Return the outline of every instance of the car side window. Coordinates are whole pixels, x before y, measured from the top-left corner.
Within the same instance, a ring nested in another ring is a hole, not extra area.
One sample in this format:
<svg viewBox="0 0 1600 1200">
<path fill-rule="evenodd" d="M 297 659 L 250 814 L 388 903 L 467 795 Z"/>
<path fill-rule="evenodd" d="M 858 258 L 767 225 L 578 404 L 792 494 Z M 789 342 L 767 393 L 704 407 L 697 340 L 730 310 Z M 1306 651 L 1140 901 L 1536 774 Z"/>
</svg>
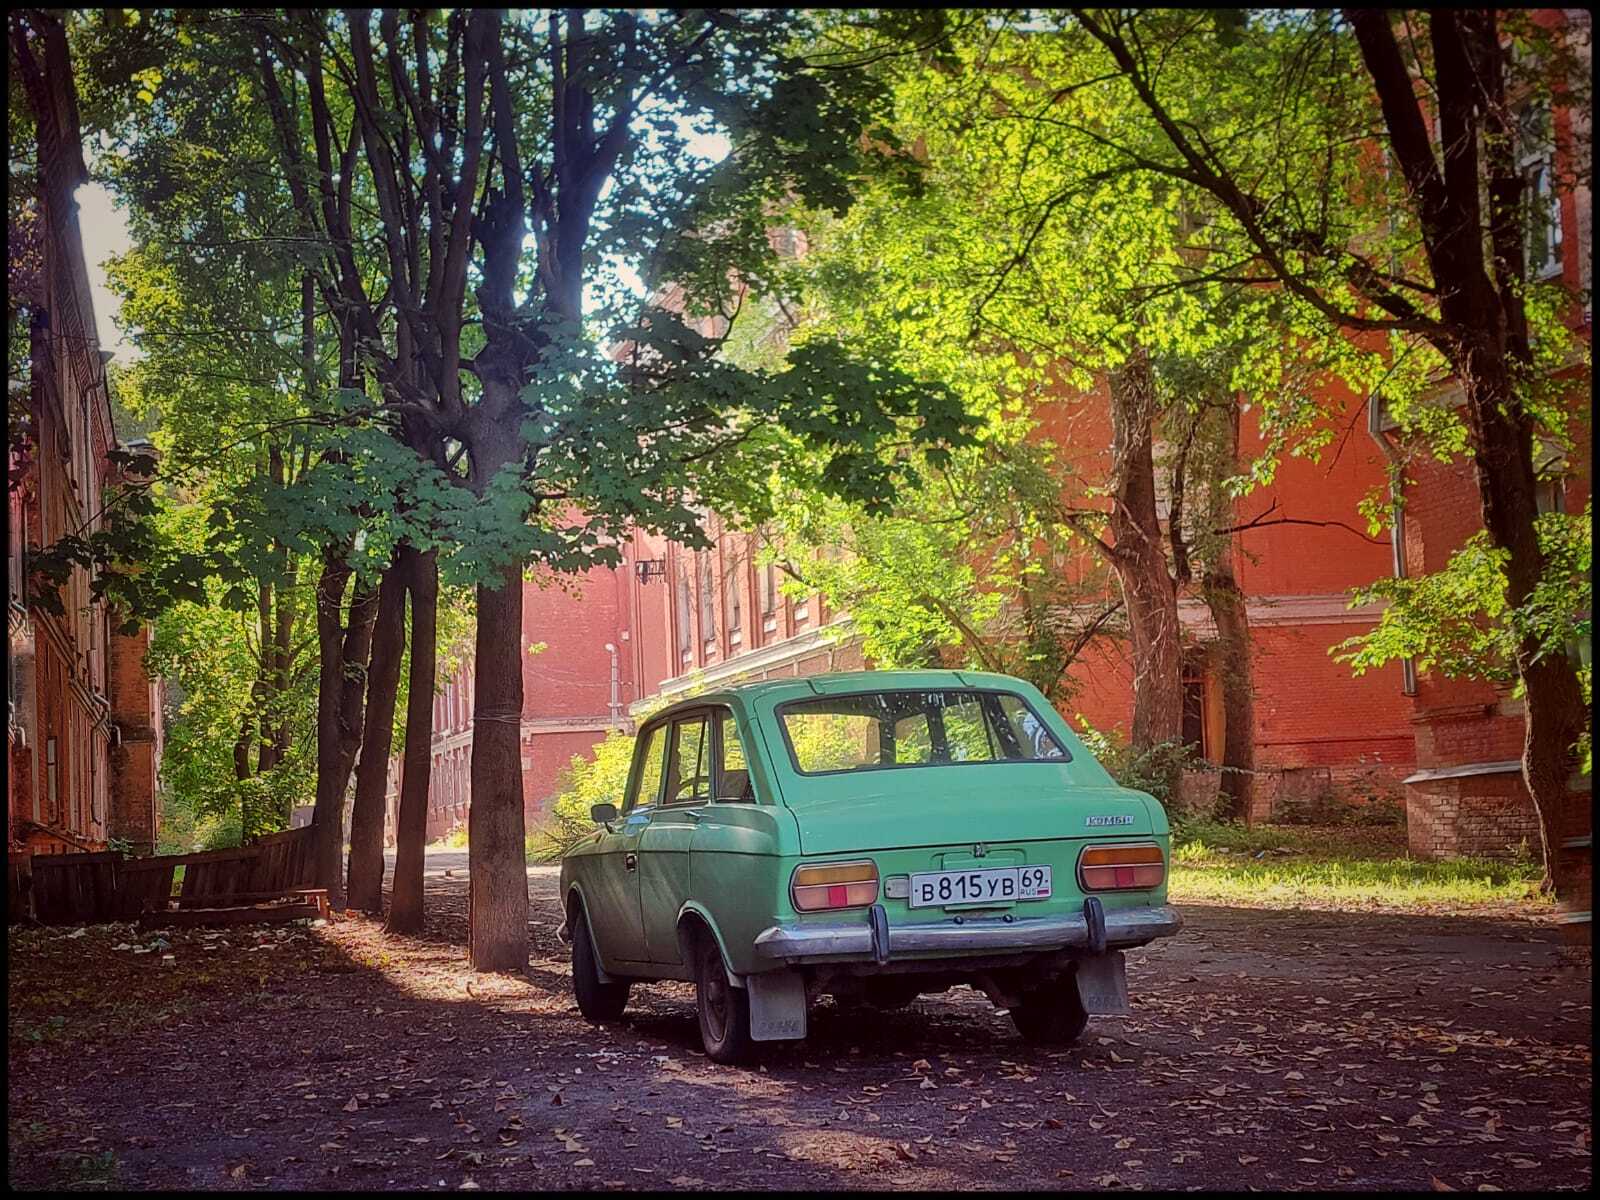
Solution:
<svg viewBox="0 0 1600 1200">
<path fill-rule="evenodd" d="M 718 715 L 717 726 L 720 748 L 720 777 L 715 796 L 717 800 L 727 802 L 755 802 L 755 795 L 748 764 L 732 713 L 723 709 Z"/>
<path fill-rule="evenodd" d="M 1003 732 L 1009 732 L 1019 748 L 1021 757 L 1033 759 L 1070 759 L 1070 756 L 1027 704 L 1014 695 L 1002 694 L 997 699 L 1002 721 L 996 725 Z"/>
<path fill-rule="evenodd" d="M 668 729 L 664 726 L 658 726 L 644 733 L 646 741 L 639 773 L 624 805 L 624 812 L 631 811 L 636 807 L 652 805 L 658 800 L 661 786 L 663 761 Z"/>
<path fill-rule="evenodd" d="M 671 747 L 668 756 L 664 804 L 702 803 L 710 800 L 711 747 L 708 732 L 708 716 L 700 715 L 681 719 L 673 723 Z"/>
</svg>

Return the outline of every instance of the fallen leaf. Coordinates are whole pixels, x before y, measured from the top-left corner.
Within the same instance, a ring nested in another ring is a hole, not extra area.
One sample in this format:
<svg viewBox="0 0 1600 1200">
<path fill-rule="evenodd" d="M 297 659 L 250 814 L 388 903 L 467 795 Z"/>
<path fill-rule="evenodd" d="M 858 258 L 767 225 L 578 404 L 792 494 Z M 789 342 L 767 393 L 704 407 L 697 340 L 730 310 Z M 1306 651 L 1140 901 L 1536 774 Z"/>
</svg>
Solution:
<svg viewBox="0 0 1600 1200">
<path fill-rule="evenodd" d="M 360 1104 L 353 1096 L 343 1107 L 343 1111 L 348 1112 L 356 1112 L 360 1110 Z"/>
<path fill-rule="evenodd" d="M 1458 1190 L 1454 1187 L 1444 1182 L 1435 1176 L 1430 1176 L 1431 1185 L 1434 1191 L 1445 1192 L 1452 1192 Z"/>
</svg>

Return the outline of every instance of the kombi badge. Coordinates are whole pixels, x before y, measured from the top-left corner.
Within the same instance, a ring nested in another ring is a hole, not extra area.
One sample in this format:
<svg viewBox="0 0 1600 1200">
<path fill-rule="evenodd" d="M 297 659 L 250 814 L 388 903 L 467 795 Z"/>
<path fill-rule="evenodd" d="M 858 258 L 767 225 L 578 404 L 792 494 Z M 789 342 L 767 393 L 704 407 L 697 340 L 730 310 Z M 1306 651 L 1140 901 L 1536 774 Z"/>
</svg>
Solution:
<svg viewBox="0 0 1600 1200">
<path fill-rule="evenodd" d="M 1129 814 L 1118 814 L 1114 815 L 1091 815 L 1087 817 L 1085 823 L 1087 827 L 1108 827 L 1133 825 L 1135 821 L 1134 816 Z"/>
</svg>

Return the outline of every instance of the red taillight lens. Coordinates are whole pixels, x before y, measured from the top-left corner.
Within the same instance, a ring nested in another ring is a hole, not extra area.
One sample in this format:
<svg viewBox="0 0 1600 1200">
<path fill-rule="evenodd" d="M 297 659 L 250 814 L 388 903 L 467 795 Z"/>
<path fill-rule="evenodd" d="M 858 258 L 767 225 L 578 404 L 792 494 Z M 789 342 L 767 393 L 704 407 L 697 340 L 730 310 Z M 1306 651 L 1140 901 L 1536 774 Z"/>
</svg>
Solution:
<svg viewBox="0 0 1600 1200">
<path fill-rule="evenodd" d="M 1165 878 L 1165 861 L 1160 847 L 1153 843 L 1132 844 L 1086 847 L 1080 855 L 1078 870 L 1080 884 L 1085 891 L 1122 890 L 1143 890 L 1160 886 Z"/>
<path fill-rule="evenodd" d="M 878 894 L 878 875 L 874 862 L 864 861 L 802 865 L 795 870 L 791 884 L 791 897 L 796 910 L 806 912 L 868 906 L 876 901 Z"/>
</svg>

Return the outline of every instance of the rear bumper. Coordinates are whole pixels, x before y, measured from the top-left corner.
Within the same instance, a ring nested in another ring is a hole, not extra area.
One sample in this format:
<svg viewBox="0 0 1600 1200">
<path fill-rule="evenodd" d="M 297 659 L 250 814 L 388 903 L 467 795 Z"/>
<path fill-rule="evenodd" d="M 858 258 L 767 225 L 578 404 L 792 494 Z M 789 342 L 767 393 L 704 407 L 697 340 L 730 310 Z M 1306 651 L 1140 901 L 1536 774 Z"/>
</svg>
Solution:
<svg viewBox="0 0 1600 1200">
<path fill-rule="evenodd" d="M 1090 947 L 1089 919 L 1080 914 L 1006 921 L 1002 918 L 966 919 L 958 926 L 953 919 L 935 923 L 887 928 L 888 958 L 896 956 L 1047 951 Z M 762 958 L 794 964 L 815 961 L 874 960 L 873 929 L 858 916 L 852 924 L 806 925 L 779 925 L 768 928 L 754 938 L 754 950 Z M 1180 914 L 1171 905 L 1117 910 L 1105 912 L 1106 948 L 1126 948 L 1176 933 L 1183 926 Z"/>
</svg>

